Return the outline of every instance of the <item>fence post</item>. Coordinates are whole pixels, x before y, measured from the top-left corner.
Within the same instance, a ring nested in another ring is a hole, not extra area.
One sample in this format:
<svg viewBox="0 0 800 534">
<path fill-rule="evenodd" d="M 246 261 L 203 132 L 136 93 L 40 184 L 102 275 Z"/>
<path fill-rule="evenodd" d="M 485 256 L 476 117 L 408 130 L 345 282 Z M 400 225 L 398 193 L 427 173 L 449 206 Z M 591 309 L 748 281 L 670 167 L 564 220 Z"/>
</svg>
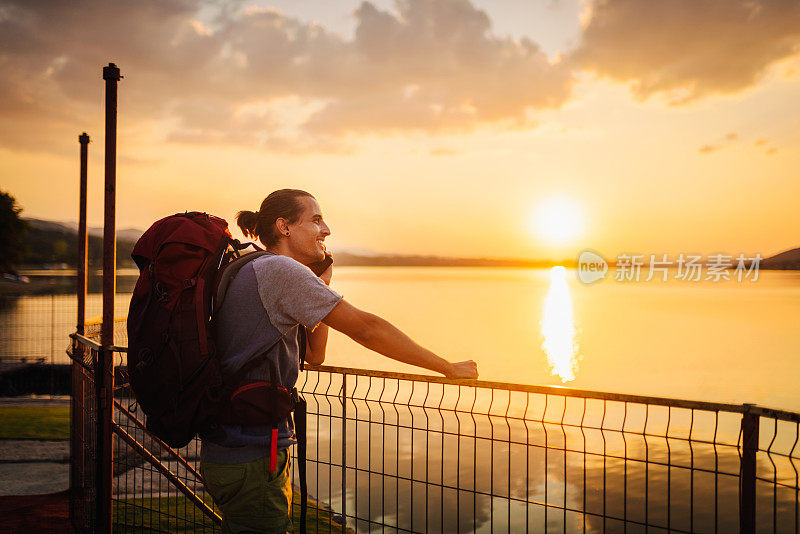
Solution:
<svg viewBox="0 0 800 534">
<path fill-rule="evenodd" d="M 103 69 L 103 78 L 106 82 L 105 121 L 105 190 L 104 213 L 103 254 L 103 300 L 101 342 L 102 346 L 96 368 L 96 382 L 98 407 L 97 434 L 97 531 L 111 533 L 112 525 L 113 442 L 112 437 L 114 376 L 113 361 L 114 306 L 116 263 L 115 222 L 117 96 L 117 84 L 121 77 L 120 71 L 115 64 L 111 63 Z"/>
<path fill-rule="evenodd" d="M 759 441 L 759 416 L 752 412 L 753 404 L 743 404 L 744 410 L 741 424 L 742 438 L 742 454 L 741 458 L 739 502 L 740 534 L 751 534 L 755 532 L 756 518 L 756 457 Z"/>
<path fill-rule="evenodd" d="M 346 523 L 347 525 L 346 514 L 346 452 L 347 434 L 346 430 L 347 398 L 347 375 L 343 373 L 342 378 L 342 473 L 341 477 L 342 519 L 342 534 L 346 533 Z"/>
<path fill-rule="evenodd" d="M 82 367 L 73 361 L 71 366 L 72 376 L 71 401 L 71 428 L 70 432 L 71 452 L 70 487 L 70 516 L 73 527 L 77 529 L 78 518 L 75 512 L 76 500 L 82 498 L 85 471 L 84 458 L 84 372 Z M 78 237 L 79 243 L 79 256 L 77 268 L 77 309 L 76 332 L 81 335 L 85 335 L 85 306 L 87 286 L 87 224 L 86 220 L 87 204 L 87 157 L 89 137 L 84 131 L 78 138 L 80 145 L 79 223 Z M 73 358 L 79 358 L 84 362 L 85 348 L 82 344 L 73 342 Z"/>
<path fill-rule="evenodd" d="M 55 326 L 56 315 L 55 311 L 56 303 L 55 293 L 50 293 L 50 331 L 49 335 L 50 341 L 50 356 L 49 360 L 50 366 L 50 398 L 52 399 L 55 394 L 55 339 L 57 330 Z"/>
<path fill-rule="evenodd" d="M 79 136 L 80 148 L 80 189 L 79 212 L 79 228 L 78 232 L 79 244 L 79 259 L 77 269 L 77 323 L 76 330 L 78 334 L 85 335 L 85 307 L 87 288 L 88 257 L 87 250 L 88 235 L 87 230 L 87 167 L 89 135 L 84 132 Z"/>
</svg>

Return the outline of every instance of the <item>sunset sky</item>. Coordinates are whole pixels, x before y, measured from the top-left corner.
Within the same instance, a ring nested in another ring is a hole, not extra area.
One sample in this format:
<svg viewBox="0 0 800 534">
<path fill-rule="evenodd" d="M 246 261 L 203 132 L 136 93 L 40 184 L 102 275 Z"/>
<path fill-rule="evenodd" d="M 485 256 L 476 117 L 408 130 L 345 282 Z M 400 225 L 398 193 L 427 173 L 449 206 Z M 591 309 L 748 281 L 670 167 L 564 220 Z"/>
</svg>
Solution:
<svg viewBox="0 0 800 534">
<path fill-rule="evenodd" d="M 90 224 L 102 222 L 103 94 L 102 65 L 115 61 L 125 76 L 119 86 L 118 228 L 145 228 L 156 219 L 177 211 L 202 210 L 233 220 L 236 210 L 255 210 L 265 195 L 280 187 L 306 188 L 318 198 L 332 231 L 331 247 L 401 253 L 530 258 L 572 257 L 587 247 L 611 257 L 621 253 L 773 254 L 800 245 L 800 2 L 711 0 L 503 1 L 494 0 L 322 1 L 58 1 L 0 0 L 0 189 L 14 194 L 27 217 L 64 221 L 77 220 L 79 133 L 90 134 Z"/>
</svg>

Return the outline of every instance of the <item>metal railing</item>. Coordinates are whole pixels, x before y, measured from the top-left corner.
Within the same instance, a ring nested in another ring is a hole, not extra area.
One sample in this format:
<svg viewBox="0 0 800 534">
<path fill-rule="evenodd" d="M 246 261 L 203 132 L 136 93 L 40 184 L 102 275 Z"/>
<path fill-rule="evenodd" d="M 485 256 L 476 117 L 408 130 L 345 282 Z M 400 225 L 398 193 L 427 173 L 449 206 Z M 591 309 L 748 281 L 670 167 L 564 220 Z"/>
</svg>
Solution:
<svg viewBox="0 0 800 534">
<path fill-rule="evenodd" d="M 308 517 L 309 531 L 474 532 L 665 530 L 671 532 L 799 532 L 800 414 L 746 405 L 723 404 L 482 381 L 455 381 L 440 377 L 310 365 L 297 384 L 308 402 L 308 488 L 313 500 Z M 122 531 L 216 531 L 220 516 L 203 488 L 198 466 L 199 441 L 175 452 L 147 432 L 122 379 L 117 381 L 118 394 L 113 404 L 114 435 L 112 517 L 113 528 Z M 72 336 L 87 356 L 75 363 L 85 397 L 75 396 L 73 427 L 74 479 L 84 484 L 73 487 L 73 516 L 92 526 L 93 478 L 101 471 L 90 425 L 99 412 L 92 404 L 94 362 L 100 346 L 87 337 Z M 115 364 L 125 366 L 125 349 L 116 346 Z"/>
<path fill-rule="evenodd" d="M 317 427 L 316 472 L 323 479 L 309 483 L 321 497 L 330 501 L 358 531 L 380 527 L 402 532 L 525 531 L 601 531 L 643 527 L 677 532 L 798 531 L 798 477 L 800 414 L 743 405 L 722 404 L 481 381 L 457 382 L 445 378 L 319 366 L 306 374 L 302 389 L 309 402 L 309 414 L 318 416 Z"/>
</svg>

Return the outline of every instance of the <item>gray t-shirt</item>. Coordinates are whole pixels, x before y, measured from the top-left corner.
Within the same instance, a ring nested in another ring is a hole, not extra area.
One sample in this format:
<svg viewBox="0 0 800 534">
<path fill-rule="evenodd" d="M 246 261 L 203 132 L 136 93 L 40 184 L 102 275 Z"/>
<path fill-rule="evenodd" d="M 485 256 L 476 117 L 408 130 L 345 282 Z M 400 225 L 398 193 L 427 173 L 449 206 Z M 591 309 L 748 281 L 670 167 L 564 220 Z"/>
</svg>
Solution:
<svg viewBox="0 0 800 534">
<path fill-rule="evenodd" d="M 245 265 L 230 283 L 224 301 L 214 317 L 214 337 L 220 359 L 223 376 L 229 376 L 243 366 L 249 359 L 260 355 L 279 338 L 283 337 L 266 357 L 275 363 L 281 384 L 291 389 L 296 383 L 299 371 L 299 324 L 313 330 L 343 297 L 330 288 L 307 267 L 289 257 L 270 253 L 260 257 Z M 223 440 L 202 439 L 201 459 L 216 463 L 239 463 L 252 461 L 269 455 L 271 429 L 263 426 L 232 426 L 224 425 L 225 436 Z M 284 448 L 296 443 L 293 424 L 290 419 L 279 428 L 278 448 Z M 246 377 L 269 381 L 269 365 L 266 361 Z"/>
</svg>

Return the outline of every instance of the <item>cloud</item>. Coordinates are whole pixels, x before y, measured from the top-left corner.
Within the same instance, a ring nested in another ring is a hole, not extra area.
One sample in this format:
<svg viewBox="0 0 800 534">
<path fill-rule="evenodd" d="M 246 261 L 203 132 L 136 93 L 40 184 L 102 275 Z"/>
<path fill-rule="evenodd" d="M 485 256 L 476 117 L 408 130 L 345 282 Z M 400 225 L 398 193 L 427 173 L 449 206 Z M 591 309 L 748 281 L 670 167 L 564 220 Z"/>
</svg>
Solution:
<svg viewBox="0 0 800 534">
<path fill-rule="evenodd" d="M 569 61 L 577 67 L 594 71 L 600 76 L 630 84 L 636 98 L 645 99 L 657 94 L 663 94 L 674 104 L 681 104 L 714 94 L 736 93 L 756 84 L 771 65 L 778 61 L 796 55 L 800 49 L 800 3 L 793 0 L 683 0 L 665 1 L 639 0 L 598 0 L 592 4 L 585 16 L 582 43 L 570 56 Z"/>
<path fill-rule="evenodd" d="M 706 144 L 701 147 L 698 151 L 701 154 L 709 154 L 721 149 L 725 147 L 725 145 L 712 145 Z"/>
<path fill-rule="evenodd" d="M 733 131 L 724 135 L 721 141 L 714 143 L 708 143 L 701 146 L 697 151 L 701 154 L 710 154 L 730 146 L 736 142 L 739 138 L 739 132 Z M 753 142 L 753 146 L 757 148 L 763 148 L 766 155 L 774 155 L 778 150 L 777 148 L 768 146 L 770 140 L 766 138 L 760 138 Z"/>
<path fill-rule="evenodd" d="M 390 11 L 364 1 L 353 13 L 356 27 L 352 38 L 345 38 L 316 23 L 306 23 L 269 8 L 255 8 L 244 0 L 80 0 L 72 3 L 55 0 L 0 0 L 0 147 L 75 154 L 75 136 L 85 129 L 95 137 L 103 133 L 101 66 L 116 61 L 125 77 L 120 84 L 120 132 L 162 132 L 159 141 L 209 145 L 232 144 L 284 152 L 342 152 L 355 136 L 424 132 L 432 134 L 469 132 L 488 124 L 505 128 L 532 127 L 536 110 L 558 109 L 571 98 L 576 72 L 589 69 L 601 76 L 629 83 L 638 98 L 664 93 L 676 104 L 716 93 L 732 93 L 754 85 L 770 65 L 797 52 L 800 41 L 800 3 L 784 1 L 680 0 L 659 3 L 646 0 L 597 0 L 585 14 L 582 41 L 576 51 L 563 53 L 560 61 L 550 61 L 533 40 L 495 36 L 489 16 L 467 0 L 402 0 Z"/>
<path fill-rule="evenodd" d="M 18 134 L 0 134 L 0 144 L 31 149 L 56 146 L 72 151 L 72 131 L 102 129 L 100 68 L 109 61 L 117 62 L 125 76 L 120 85 L 120 125 L 148 122 L 170 125 L 166 141 L 211 144 L 238 144 L 282 151 L 295 140 L 307 150 L 341 150 L 342 140 L 353 134 L 384 134 L 413 131 L 470 131 L 484 124 L 524 124 L 531 110 L 560 107 L 570 96 L 572 75 L 565 64 L 552 64 L 534 41 L 493 36 L 489 17 L 466 0 L 410 0 L 397 3 L 396 11 L 384 11 L 365 1 L 354 13 L 357 24 L 354 39 L 345 39 L 317 24 L 300 22 L 274 10 L 249 7 L 240 1 L 143 0 L 136 2 L 85 0 L 79 2 L 0 0 L 0 118 Z M 259 115 L 238 113 L 241 108 L 263 108 L 294 97 L 312 109 L 279 118 L 272 109 Z"/>
<path fill-rule="evenodd" d="M 705 144 L 697 151 L 701 154 L 710 154 L 717 151 L 727 147 L 734 143 L 739 137 L 739 131 L 732 131 L 727 133 L 723 136 L 721 141 L 713 144 Z"/>
<path fill-rule="evenodd" d="M 778 152 L 778 148 L 772 146 L 768 146 L 770 142 L 770 139 L 765 138 L 761 138 L 754 141 L 754 146 L 758 148 L 764 147 L 764 154 L 769 156 L 774 154 Z"/>
</svg>

